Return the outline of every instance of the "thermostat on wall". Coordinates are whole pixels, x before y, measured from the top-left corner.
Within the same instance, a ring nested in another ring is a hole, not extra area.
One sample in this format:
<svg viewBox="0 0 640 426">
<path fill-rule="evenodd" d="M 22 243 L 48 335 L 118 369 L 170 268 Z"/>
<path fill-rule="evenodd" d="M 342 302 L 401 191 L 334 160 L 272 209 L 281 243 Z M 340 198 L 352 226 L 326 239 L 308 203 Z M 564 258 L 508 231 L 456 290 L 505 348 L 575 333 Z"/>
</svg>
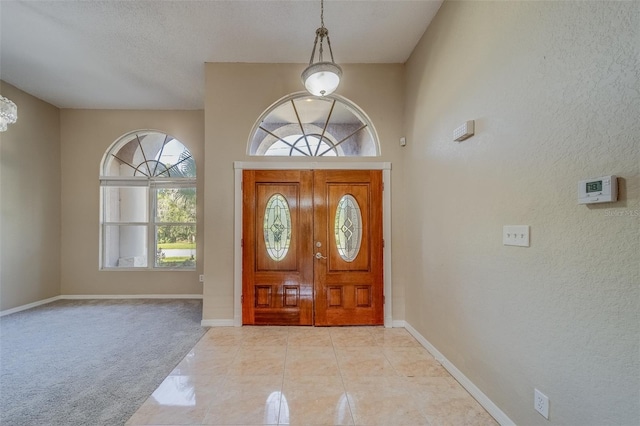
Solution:
<svg viewBox="0 0 640 426">
<path fill-rule="evenodd" d="M 617 187 L 617 177 L 614 175 L 588 179 L 579 181 L 578 188 L 578 204 L 585 204 L 611 202 L 617 201 L 618 190 Z"/>
</svg>

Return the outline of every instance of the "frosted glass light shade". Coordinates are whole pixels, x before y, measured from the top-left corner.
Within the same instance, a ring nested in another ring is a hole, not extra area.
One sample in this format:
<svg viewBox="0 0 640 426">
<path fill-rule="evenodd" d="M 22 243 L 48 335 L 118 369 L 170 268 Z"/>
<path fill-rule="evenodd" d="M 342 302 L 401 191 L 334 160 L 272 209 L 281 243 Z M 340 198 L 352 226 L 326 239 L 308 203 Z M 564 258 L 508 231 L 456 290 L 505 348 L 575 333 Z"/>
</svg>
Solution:
<svg viewBox="0 0 640 426">
<path fill-rule="evenodd" d="M 342 73 L 342 69 L 336 64 L 332 62 L 319 62 L 311 65 L 304 70 L 302 74 L 302 80 L 308 92 L 316 96 L 325 96 L 334 92 L 338 87 Z"/>
<path fill-rule="evenodd" d="M 10 100 L 0 95 L 0 131 L 7 131 L 7 125 L 15 123 L 17 120 L 17 106 Z"/>
</svg>

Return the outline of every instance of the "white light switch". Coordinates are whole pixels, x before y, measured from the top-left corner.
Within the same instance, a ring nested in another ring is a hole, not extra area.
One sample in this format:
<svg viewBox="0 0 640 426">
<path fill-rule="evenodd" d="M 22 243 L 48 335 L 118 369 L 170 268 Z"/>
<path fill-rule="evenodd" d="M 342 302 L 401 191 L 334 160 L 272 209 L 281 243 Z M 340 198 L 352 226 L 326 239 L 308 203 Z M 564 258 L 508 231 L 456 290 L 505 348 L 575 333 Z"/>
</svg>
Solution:
<svg viewBox="0 0 640 426">
<path fill-rule="evenodd" d="M 503 245 L 518 246 L 529 247 L 529 240 L 530 226 L 526 225 L 504 225 L 503 228 Z"/>
</svg>

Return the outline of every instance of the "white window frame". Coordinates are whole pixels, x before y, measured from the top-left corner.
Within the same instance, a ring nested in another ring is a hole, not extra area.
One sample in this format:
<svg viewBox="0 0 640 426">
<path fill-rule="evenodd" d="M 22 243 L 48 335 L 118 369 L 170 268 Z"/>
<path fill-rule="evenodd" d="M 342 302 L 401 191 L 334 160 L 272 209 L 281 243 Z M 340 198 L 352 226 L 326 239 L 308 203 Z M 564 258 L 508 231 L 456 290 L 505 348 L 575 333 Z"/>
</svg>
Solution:
<svg viewBox="0 0 640 426">
<path fill-rule="evenodd" d="M 115 271 L 196 271 L 196 264 L 188 267 L 168 267 L 156 266 L 156 245 L 157 240 L 156 227 L 161 226 L 197 226 L 196 222 L 157 222 L 157 189 L 167 188 L 171 189 L 188 188 L 196 189 L 196 178 L 165 178 L 131 177 L 122 177 L 100 176 L 100 183 L 100 264 L 100 270 Z M 108 226 L 145 226 L 147 230 L 147 267 L 110 267 L 104 265 L 105 261 L 104 256 L 106 252 L 106 231 Z M 105 201 L 106 194 L 104 190 L 111 187 L 130 187 L 147 188 L 148 198 L 147 197 L 148 216 L 146 221 L 131 222 L 125 221 L 106 221 L 108 207 Z"/>
</svg>

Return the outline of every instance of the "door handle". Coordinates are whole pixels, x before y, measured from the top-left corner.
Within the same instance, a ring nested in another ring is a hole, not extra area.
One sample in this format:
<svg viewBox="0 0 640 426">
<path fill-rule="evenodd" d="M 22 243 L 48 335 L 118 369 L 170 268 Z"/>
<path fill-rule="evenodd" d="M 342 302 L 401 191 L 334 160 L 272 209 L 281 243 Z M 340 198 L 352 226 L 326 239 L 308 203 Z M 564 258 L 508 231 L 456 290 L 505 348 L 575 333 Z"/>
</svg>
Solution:
<svg viewBox="0 0 640 426">
<path fill-rule="evenodd" d="M 324 256 L 319 252 L 318 251 L 315 255 L 315 258 L 318 259 L 326 259 L 328 258 Z"/>
</svg>

